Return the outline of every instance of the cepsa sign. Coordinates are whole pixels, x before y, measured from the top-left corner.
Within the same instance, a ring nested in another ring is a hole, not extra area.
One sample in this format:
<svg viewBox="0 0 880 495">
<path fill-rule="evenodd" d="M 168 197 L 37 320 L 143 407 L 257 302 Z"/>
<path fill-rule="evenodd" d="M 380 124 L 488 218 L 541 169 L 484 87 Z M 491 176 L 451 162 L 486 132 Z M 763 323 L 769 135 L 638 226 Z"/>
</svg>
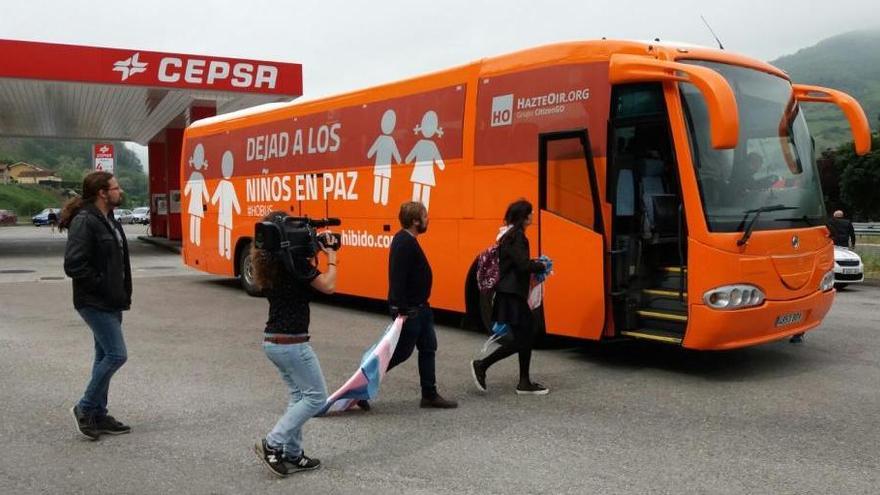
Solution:
<svg viewBox="0 0 880 495">
<path fill-rule="evenodd" d="M 94 167 L 94 171 L 102 171 L 111 173 L 114 173 L 114 149 L 112 143 L 97 143 L 93 145 Z"/>
<path fill-rule="evenodd" d="M 267 92 L 288 92 L 291 85 L 301 88 L 300 68 L 298 64 L 288 64 L 184 55 L 175 55 L 144 52 L 136 52 L 127 57 L 112 62 L 112 70 L 119 73 L 120 82 L 153 85 L 168 85 L 177 87 L 200 88 L 216 90 L 229 90 Z"/>
<path fill-rule="evenodd" d="M 0 78 L 26 79 L 156 87 L 282 95 L 296 97 L 302 95 L 302 68 L 300 64 L 198 55 L 41 43 L 10 40 L 0 40 Z"/>
<path fill-rule="evenodd" d="M 277 85 L 278 73 L 278 68 L 273 65 L 254 64 L 245 62 L 232 63 L 221 60 L 209 60 L 193 58 L 184 59 L 176 57 L 165 57 L 160 62 L 158 72 L 158 79 L 163 82 L 170 83 L 175 83 L 182 80 L 190 84 L 205 84 L 211 86 L 227 81 L 235 88 L 275 89 Z"/>
</svg>

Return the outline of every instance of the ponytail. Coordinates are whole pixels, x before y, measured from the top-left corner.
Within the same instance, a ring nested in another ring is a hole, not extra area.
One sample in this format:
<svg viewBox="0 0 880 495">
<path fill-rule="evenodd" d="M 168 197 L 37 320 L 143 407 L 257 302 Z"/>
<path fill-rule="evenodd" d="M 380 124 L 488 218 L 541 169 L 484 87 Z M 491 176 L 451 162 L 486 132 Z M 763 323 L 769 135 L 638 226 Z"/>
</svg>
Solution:
<svg viewBox="0 0 880 495">
<path fill-rule="evenodd" d="M 69 228 L 71 222 L 76 215 L 85 205 L 85 203 L 82 197 L 74 197 L 67 201 L 63 207 L 60 217 L 59 225 L 58 226 L 59 232 Z"/>
</svg>

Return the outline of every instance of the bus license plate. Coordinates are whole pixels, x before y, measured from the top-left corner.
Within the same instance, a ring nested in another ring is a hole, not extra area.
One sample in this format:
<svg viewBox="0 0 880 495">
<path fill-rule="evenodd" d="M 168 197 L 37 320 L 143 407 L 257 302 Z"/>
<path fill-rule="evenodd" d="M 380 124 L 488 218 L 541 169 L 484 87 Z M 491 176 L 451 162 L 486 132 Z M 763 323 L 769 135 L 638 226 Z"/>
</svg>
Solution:
<svg viewBox="0 0 880 495">
<path fill-rule="evenodd" d="M 776 318 L 775 326 L 777 327 L 786 326 L 795 323 L 799 322 L 802 318 L 802 312 L 795 312 L 781 315 Z"/>
</svg>

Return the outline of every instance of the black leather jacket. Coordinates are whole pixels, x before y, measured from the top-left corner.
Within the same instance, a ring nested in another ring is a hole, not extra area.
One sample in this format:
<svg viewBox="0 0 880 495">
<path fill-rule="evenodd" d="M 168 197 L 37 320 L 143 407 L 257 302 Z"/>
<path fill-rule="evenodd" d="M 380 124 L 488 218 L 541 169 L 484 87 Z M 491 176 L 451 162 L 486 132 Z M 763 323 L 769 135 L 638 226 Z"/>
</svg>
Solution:
<svg viewBox="0 0 880 495">
<path fill-rule="evenodd" d="M 514 294 L 523 298 L 528 298 L 531 273 L 538 273 L 544 270 L 544 264 L 529 258 L 530 251 L 529 242 L 522 229 L 518 229 L 504 235 L 499 243 L 499 272 L 500 278 L 495 290 L 498 292 Z"/>
<path fill-rule="evenodd" d="M 91 307 L 106 311 L 117 311 L 130 309 L 132 291 L 131 272 L 128 247 L 124 231 L 112 215 L 106 216 L 94 205 L 87 205 L 76 214 L 70 224 L 65 254 L 64 268 L 67 275 L 73 279 L 73 300 L 75 308 Z M 121 250 L 113 230 L 117 231 L 122 241 Z"/>
</svg>

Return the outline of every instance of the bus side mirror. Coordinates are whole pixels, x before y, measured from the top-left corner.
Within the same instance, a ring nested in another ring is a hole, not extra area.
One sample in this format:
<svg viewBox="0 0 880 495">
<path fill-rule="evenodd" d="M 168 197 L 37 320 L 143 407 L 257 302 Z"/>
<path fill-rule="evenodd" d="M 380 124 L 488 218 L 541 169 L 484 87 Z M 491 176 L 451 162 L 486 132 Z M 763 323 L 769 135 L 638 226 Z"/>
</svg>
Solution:
<svg viewBox="0 0 880 495">
<path fill-rule="evenodd" d="M 712 146 L 716 149 L 728 149 L 735 148 L 738 140 L 738 110 L 733 90 L 721 74 L 711 69 L 701 66 L 656 59 L 651 57 L 636 55 L 616 54 L 611 56 L 609 67 L 609 80 L 612 85 L 643 82 L 681 82 L 690 83 L 697 87 L 706 101 L 710 121 Z"/>
<path fill-rule="evenodd" d="M 871 131 L 867 117 L 859 103 L 851 96 L 840 91 L 822 87 L 798 84 L 793 84 L 794 97 L 800 102 L 827 103 L 832 103 L 836 105 L 842 110 L 850 125 L 854 140 L 855 150 L 858 155 L 863 155 L 869 152 L 871 148 Z"/>
</svg>

